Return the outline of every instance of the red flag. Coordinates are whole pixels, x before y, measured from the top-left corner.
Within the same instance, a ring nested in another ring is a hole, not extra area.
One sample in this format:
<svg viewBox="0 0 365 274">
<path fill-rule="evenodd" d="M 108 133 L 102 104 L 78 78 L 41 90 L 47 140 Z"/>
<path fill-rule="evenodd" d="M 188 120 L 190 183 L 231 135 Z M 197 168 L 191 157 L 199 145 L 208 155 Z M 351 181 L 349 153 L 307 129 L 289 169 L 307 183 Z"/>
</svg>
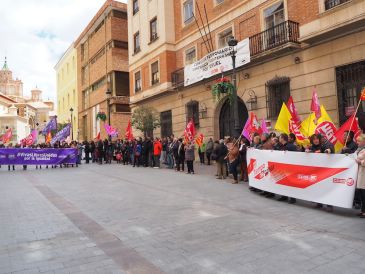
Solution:
<svg viewBox="0 0 365 274">
<path fill-rule="evenodd" d="M 95 138 L 98 142 L 100 139 L 100 130 Z"/>
<path fill-rule="evenodd" d="M 184 136 L 186 141 L 193 141 L 194 139 L 194 137 L 196 133 L 195 129 L 195 125 L 193 121 L 193 119 L 191 119 L 187 125 L 184 131 Z"/>
<path fill-rule="evenodd" d="M 288 101 L 287 104 L 288 109 L 294 121 L 298 124 L 302 123 L 301 122 L 301 120 L 297 112 L 292 96 L 290 96 Z"/>
<path fill-rule="evenodd" d="M 126 130 L 125 137 L 126 139 L 131 140 L 133 139 L 132 128 L 131 121 L 129 120 Z"/>
<path fill-rule="evenodd" d="M 318 120 L 321 116 L 321 110 L 319 101 L 318 97 L 317 92 L 316 90 L 313 90 L 311 106 L 311 111 L 315 113 L 316 120 L 317 118 Z"/>
<path fill-rule="evenodd" d="M 361 101 L 365 101 L 365 86 L 363 90 L 362 90 L 360 99 Z"/>
<path fill-rule="evenodd" d="M 20 143 L 24 146 L 30 146 L 37 142 L 37 138 L 38 134 L 37 130 L 34 129 L 28 136 L 20 141 Z"/>
<path fill-rule="evenodd" d="M 9 142 L 11 140 L 12 136 L 12 130 L 10 127 L 6 132 L 1 138 L 3 143 L 5 144 Z"/>
<path fill-rule="evenodd" d="M 51 142 L 52 138 L 51 130 L 50 132 L 49 130 L 46 136 L 46 141 L 45 139 L 47 145 L 48 144 Z"/>
<path fill-rule="evenodd" d="M 361 131 L 360 127 L 359 126 L 357 118 L 356 119 L 355 114 L 353 114 L 337 131 L 335 134 L 335 136 L 339 142 L 343 144 L 344 146 L 345 141 L 343 136 L 344 136 L 345 131 L 353 131 L 357 136 L 357 133 Z M 352 121 L 353 119 L 353 123 Z"/>
<path fill-rule="evenodd" d="M 199 147 L 202 146 L 204 138 L 204 135 L 202 134 L 200 134 L 196 139 L 195 141 L 196 143 Z"/>
</svg>

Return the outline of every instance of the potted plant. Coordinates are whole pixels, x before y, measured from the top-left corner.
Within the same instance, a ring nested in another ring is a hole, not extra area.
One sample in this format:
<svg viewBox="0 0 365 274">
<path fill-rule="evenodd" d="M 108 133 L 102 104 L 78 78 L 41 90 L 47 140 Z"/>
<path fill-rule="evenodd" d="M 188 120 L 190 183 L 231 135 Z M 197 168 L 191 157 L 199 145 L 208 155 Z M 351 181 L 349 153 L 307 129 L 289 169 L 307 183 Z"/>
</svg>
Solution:
<svg viewBox="0 0 365 274">
<path fill-rule="evenodd" d="M 215 81 L 217 82 L 212 86 L 212 94 L 215 101 L 220 101 L 222 97 L 228 96 L 228 100 L 230 101 L 230 104 L 233 100 L 233 96 L 234 86 L 227 77 L 222 77 Z"/>
<path fill-rule="evenodd" d="M 106 116 L 105 112 L 98 112 L 96 116 L 97 121 L 99 119 L 105 122 L 107 117 Z"/>
</svg>

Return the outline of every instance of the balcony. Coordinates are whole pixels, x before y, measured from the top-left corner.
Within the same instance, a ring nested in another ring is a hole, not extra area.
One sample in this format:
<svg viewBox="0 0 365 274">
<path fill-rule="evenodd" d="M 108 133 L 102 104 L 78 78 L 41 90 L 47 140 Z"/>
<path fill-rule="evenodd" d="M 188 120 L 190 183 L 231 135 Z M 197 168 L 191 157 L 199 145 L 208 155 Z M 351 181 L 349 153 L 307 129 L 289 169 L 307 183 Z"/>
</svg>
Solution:
<svg viewBox="0 0 365 274">
<path fill-rule="evenodd" d="M 250 47 L 251 57 L 252 57 L 257 55 L 290 43 L 299 44 L 298 40 L 299 38 L 299 23 L 291 21 L 286 21 L 262 32 L 250 37 Z"/>
<path fill-rule="evenodd" d="M 172 87 L 175 88 L 183 87 L 184 85 L 184 68 L 180 68 L 172 73 Z"/>
<path fill-rule="evenodd" d="M 365 2 L 362 0 L 325 0 L 320 8 L 320 13 L 317 19 L 300 26 L 300 35 L 301 33 L 300 42 L 311 44 L 320 43 L 324 41 L 328 41 L 359 31 L 365 30 Z"/>
<path fill-rule="evenodd" d="M 250 47 L 251 63 L 261 61 L 272 58 L 274 52 L 276 56 L 300 47 L 299 36 L 299 23 L 291 21 L 286 21 L 284 22 L 257 34 L 250 37 Z M 180 68 L 172 73 L 172 88 L 179 88 L 184 86 L 184 68 Z"/>
</svg>

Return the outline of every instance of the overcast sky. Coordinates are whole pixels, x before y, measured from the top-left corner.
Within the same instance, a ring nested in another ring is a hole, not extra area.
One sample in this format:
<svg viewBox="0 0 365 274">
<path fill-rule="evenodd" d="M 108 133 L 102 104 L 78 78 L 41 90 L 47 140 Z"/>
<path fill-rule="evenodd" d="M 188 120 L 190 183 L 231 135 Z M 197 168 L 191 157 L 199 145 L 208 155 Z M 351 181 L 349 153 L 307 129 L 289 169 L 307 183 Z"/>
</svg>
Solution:
<svg viewBox="0 0 365 274">
<path fill-rule="evenodd" d="M 56 99 L 56 79 L 54 67 L 61 56 L 78 36 L 103 4 L 106 0 L 0 0 L 0 64 L 2 68 L 4 61 L 4 57 L 7 56 L 8 64 L 9 68 L 13 71 L 13 76 L 22 80 L 24 85 L 23 91 L 25 95 L 30 96 L 30 90 L 36 86 L 43 91 L 43 99 Z M 126 2 L 126 0 L 118 0 L 121 2 Z"/>
</svg>

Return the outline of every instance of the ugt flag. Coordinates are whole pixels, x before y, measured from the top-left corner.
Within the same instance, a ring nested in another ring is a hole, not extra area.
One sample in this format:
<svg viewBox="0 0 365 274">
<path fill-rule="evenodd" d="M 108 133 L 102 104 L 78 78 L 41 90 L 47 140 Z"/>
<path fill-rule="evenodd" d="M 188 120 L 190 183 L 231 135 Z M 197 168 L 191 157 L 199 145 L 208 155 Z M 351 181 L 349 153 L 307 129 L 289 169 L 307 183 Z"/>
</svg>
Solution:
<svg viewBox="0 0 365 274">
<path fill-rule="evenodd" d="M 57 118 L 55 117 L 53 117 L 47 124 L 43 130 L 42 131 L 42 135 L 47 135 L 48 132 L 52 130 L 57 130 Z"/>
<path fill-rule="evenodd" d="M 71 125 L 70 123 L 68 124 L 54 136 L 50 143 L 52 145 L 53 145 L 58 141 L 62 141 L 66 139 L 70 134 L 71 130 Z"/>
</svg>

